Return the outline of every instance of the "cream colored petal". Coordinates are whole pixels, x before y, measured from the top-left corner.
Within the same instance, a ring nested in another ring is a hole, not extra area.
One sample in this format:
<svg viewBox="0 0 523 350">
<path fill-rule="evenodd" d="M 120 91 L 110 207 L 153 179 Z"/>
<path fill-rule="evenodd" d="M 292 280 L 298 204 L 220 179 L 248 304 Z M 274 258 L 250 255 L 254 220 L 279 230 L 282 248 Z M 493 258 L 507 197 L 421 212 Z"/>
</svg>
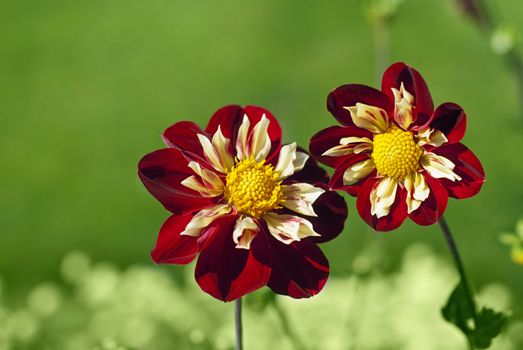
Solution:
<svg viewBox="0 0 523 350">
<path fill-rule="evenodd" d="M 305 165 L 305 164 L 309 158 L 309 155 L 303 152 L 296 151 L 296 157 L 293 162 L 294 169 L 294 173 L 295 173 L 302 170 Z"/>
<path fill-rule="evenodd" d="M 357 154 L 364 152 L 371 151 L 373 150 L 373 144 L 371 143 L 363 143 L 356 145 L 354 148 L 354 153 Z"/>
<path fill-rule="evenodd" d="M 191 220 L 187 225 L 184 231 L 179 234 L 182 235 L 187 235 L 191 236 L 196 237 L 200 236 L 201 232 L 215 220 L 230 213 L 231 209 L 230 205 L 226 204 L 221 204 L 210 208 L 200 210 Z"/>
<path fill-rule="evenodd" d="M 386 131 L 389 127 L 389 123 L 387 113 L 383 109 L 361 103 L 357 103 L 355 106 L 347 107 L 343 107 L 350 112 L 352 119 L 355 125 L 359 127 L 367 130 L 373 133 L 381 133 Z"/>
<path fill-rule="evenodd" d="M 441 131 L 430 128 L 426 128 L 426 129 L 419 131 L 416 137 L 417 139 L 417 143 L 421 146 L 428 144 L 433 146 L 438 147 L 449 141 Z"/>
<path fill-rule="evenodd" d="M 229 153 L 230 140 L 224 136 L 219 125 L 218 128 L 212 139 L 212 143 L 218 155 L 221 164 L 226 170 L 230 170 L 234 165 L 234 160 L 233 156 Z"/>
<path fill-rule="evenodd" d="M 203 184 L 193 175 L 192 175 L 181 181 L 181 184 L 186 187 L 191 189 L 199 193 L 201 196 L 206 197 L 215 197 L 220 195 L 224 193 L 222 189 L 217 189 L 210 187 L 208 187 Z"/>
<path fill-rule="evenodd" d="M 268 132 L 268 128 L 270 121 L 263 113 L 261 120 L 254 126 L 251 136 L 250 154 L 254 156 L 255 160 L 258 162 L 265 159 L 268 155 L 270 151 L 271 147 L 271 141 Z"/>
<path fill-rule="evenodd" d="M 259 233 L 260 229 L 256 222 L 250 217 L 246 216 L 242 216 L 237 219 L 233 233 L 233 240 L 236 244 L 236 248 L 246 249 L 250 249 L 250 245 L 255 236 Z"/>
<path fill-rule="evenodd" d="M 375 169 L 375 165 L 372 159 L 369 159 L 356 163 L 348 167 L 345 171 L 343 177 L 343 181 L 344 185 L 351 185 L 357 182 L 365 177 L 371 173 Z"/>
<path fill-rule="evenodd" d="M 242 122 L 238 130 L 237 138 L 236 143 L 236 153 L 237 151 L 236 157 L 241 160 L 248 158 L 250 154 L 248 149 L 247 140 L 250 124 L 249 118 L 245 114 L 242 121 Z"/>
<path fill-rule="evenodd" d="M 312 236 L 321 236 L 316 232 L 314 230 L 311 222 L 301 217 L 287 214 L 268 213 L 263 217 L 271 234 L 277 239 L 286 244 L 289 244 L 295 241 L 299 241 L 304 238 Z"/>
<path fill-rule="evenodd" d="M 326 156 L 337 157 L 352 154 L 354 153 L 354 146 L 352 145 L 338 145 L 329 149 L 322 153 L 322 156 Z"/>
<path fill-rule="evenodd" d="M 395 98 L 395 114 L 394 118 L 397 124 L 404 129 L 407 130 L 412 123 L 413 119 L 412 112 L 412 104 L 414 99 L 413 95 L 408 92 L 404 87 L 402 82 L 399 90 L 392 88 L 393 93 Z"/>
<path fill-rule="evenodd" d="M 278 181 L 284 179 L 294 174 L 295 170 L 294 163 L 297 157 L 296 152 L 296 143 L 290 143 L 292 144 L 284 145 L 281 149 L 279 155 L 278 161 L 275 170 L 279 174 Z"/>
<path fill-rule="evenodd" d="M 456 165 L 451 161 L 444 157 L 431 152 L 425 152 L 421 158 L 421 164 L 426 171 L 434 178 L 446 178 L 452 181 L 460 181 L 461 177 L 452 171 Z"/>
<path fill-rule="evenodd" d="M 377 216 L 375 217 L 379 218 L 389 215 L 390 209 L 394 202 L 398 185 L 396 181 L 390 177 L 385 177 L 377 183 L 377 184 L 370 194 L 371 210 L 371 214 Z"/>
<path fill-rule="evenodd" d="M 423 201 L 424 201 L 428 198 L 430 193 L 430 189 L 423 175 L 417 172 L 413 172 L 408 174 L 404 181 L 404 185 L 407 192 L 407 196 L 406 200 L 409 214 L 418 209 Z"/>
<path fill-rule="evenodd" d="M 198 176 L 200 176 L 205 186 L 216 190 L 223 191 L 223 183 L 220 177 L 213 171 L 206 169 L 201 168 L 200 164 L 194 161 L 188 163 L 188 167 L 192 169 Z"/>
<path fill-rule="evenodd" d="M 333 147 L 323 152 L 322 156 L 330 156 L 334 157 L 347 155 L 355 153 L 357 154 L 363 152 L 367 150 L 372 150 L 372 142 L 369 138 L 365 137 L 346 137 L 339 140 L 339 145 Z"/>
<path fill-rule="evenodd" d="M 198 137 L 203 149 L 206 158 L 216 170 L 222 173 L 226 173 L 227 171 L 226 167 L 222 163 L 218 152 L 214 146 L 208 138 L 201 134 L 197 134 Z"/>
<path fill-rule="evenodd" d="M 340 145 L 347 145 L 355 143 L 371 143 L 372 145 L 372 140 L 366 137 L 345 137 L 340 139 Z"/>
<path fill-rule="evenodd" d="M 294 184 L 281 186 L 285 200 L 281 205 L 300 214 L 316 217 L 318 215 L 314 212 L 313 205 L 319 196 L 325 192 L 325 190 L 306 183 L 296 183 Z"/>
</svg>

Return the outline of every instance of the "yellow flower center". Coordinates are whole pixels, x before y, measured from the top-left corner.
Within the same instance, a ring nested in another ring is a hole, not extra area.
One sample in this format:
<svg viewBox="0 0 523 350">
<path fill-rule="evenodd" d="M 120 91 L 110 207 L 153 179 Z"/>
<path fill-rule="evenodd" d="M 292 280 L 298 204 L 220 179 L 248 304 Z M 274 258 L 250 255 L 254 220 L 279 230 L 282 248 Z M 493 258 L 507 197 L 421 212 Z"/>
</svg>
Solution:
<svg viewBox="0 0 523 350">
<path fill-rule="evenodd" d="M 389 176 L 397 180 L 402 180 L 410 173 L 419 169 L 419 160 L 424 150 L 414 141 L 412 133 L 401 129 L 394 125 L 394 126 L 384 133 L 375 136 L 373 142 L 373 148 L 372 157 L 379 175 Z"/>
<path fill-rule="evenodd" d="M 278 174 L 272 165 L 266 164 L 264 160 L 257 162 L 252 157 L 237 162 L 226 176 L 226 186 L 224 195 L 226 200 L 236 207 L 239 212 L 247 214 L 253 217 L 258 218 L 264 214 L 274 209 L 281 208 L 280 204 L 284 201 L 284 196 L 282 191 L 281 182 L 278 178 Z"/>
</svg>

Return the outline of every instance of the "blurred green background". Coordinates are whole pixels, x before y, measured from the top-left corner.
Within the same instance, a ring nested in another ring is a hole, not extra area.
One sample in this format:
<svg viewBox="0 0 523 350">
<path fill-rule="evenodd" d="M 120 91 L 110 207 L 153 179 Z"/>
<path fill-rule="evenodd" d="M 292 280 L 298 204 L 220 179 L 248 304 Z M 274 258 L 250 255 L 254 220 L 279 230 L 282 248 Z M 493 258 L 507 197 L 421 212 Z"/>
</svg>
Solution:
<svg viewBox="0 0 523 350">
<path fill-rule="evenodd" d="M 174 122 L 191 119 L 203 126 L 215 110 L 228 103 L 254 104 L 266 107 L 278 117 L 284 129 L 284 139 L 306 146 L 310 135 L 336 122 L 325 109 L 327 92 L 346 82 L 376 85 L 373 30 L 365 14 L 365 1 L 217 1 L 119 0 L 66 1 L 2 0 L 0 4 L 0 154 L 2 161 L 0 207 L 0 276 L 2 283 L 0 297 L 5 315 L 25 307 L 37 284 L 63 285 L 62 258 L 72 251 L 84 251 L 92 262 L 108 262 L 113 270 L 124 271 L 130 266 L 148 266 L 150 273 L 170 274 L 172 283 L 199 294 L 188 277 L 194 267 L 153 267 L 149 255 L 159 228 L 168 213 L 145 190 L 135 173 L 138 160 L 146 153 L 162 147 L 159 134 Z M 518 218 L 523 216 L 523 161 L 523 116 L 518 99 L 517 83 L 501 57 L 495 53 L 474 24 L 460 13 L 452 0 L 404 0 L 390 29 L 391 61 L 403 60 L 418 69 L 427 81 L 436 104 L 451 100 L 463 106 L 468 115 L 468 129 L 464 141 L 482 160 L 488 179 L 480 195 L 464 201 L 450 200 L 446 215 L 476 289 L 499 284 L 508 295 L 514 320 L 523 318 L 523 267 L 512 263 L 508 248 L 499 243 L 499 232 L 512 230 Z M 342 283 L 358 272 L 385 279 L 401 271 L 404 251 L 414 244 L 424 244 L 445 267 L 451 262 L 445 243 L 437 226 L 423 228 L 407 222 L 401 229 L 385 234 L 374 233 L 356 214 L 354 199 L 348 198 L 350 213 L 345 232 L 335 241 L 322 246 L 331 262 L 333 279 L 324 292 L 329 299 L 330 286 Z M 517 33 L 523 33 L 523 2 L 499 0 L 493 9 Z M 452 273 L 443 294 L 428 300 L 434 318 L 457 279 Z M 74 287 L 59 287 L 63 300 L 73 300 Z M 21 341 L 14 348 L 44 348 L 45 339 L 38 344 Z M 207 307 L 228 308 L 204 295 Z M 349 288 L 335 295 L 341 301 L 352 296 Z M 420 316 L 403 319 L 406 329 L 419 320 Z M 390 304 L 386 293 L 373 303 Z M 172 297 L 173 305 L 184 305 L 186 299 Z M 376 332 L 387 331 L 386 324 L 378 325 Z M 369 345 L 361 349 L 387 349 Z M 163 349 L 162 344 L 144 348 Z M 412 279 L 412 289 L 421 282 Z"/>
</svg>

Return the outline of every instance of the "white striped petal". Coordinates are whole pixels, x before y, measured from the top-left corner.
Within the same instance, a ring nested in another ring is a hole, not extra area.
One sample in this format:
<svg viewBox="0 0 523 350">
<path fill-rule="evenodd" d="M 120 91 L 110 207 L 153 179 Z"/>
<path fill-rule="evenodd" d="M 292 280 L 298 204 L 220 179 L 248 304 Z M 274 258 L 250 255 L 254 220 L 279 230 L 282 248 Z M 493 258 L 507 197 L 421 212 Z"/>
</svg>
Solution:
<svg viewBox="0 0 523 350">
<path fill-rule="evenodd" d="M 294 169 L 294 173 L 295 173 L 302 170 L 305 165 L 305 164 L 309 158 L 309 155 L 303 152 L 296 151 L 296 157 L 293 162 Z"/>
<path fill-rule="evenodd" d="M 385 177 L 379 181 L 370 194 L 371 210 L 371 214 L 376 216 L 378 219 L 388 215 L 393 204 L 395 199 L 398 185 L 395 179 L 389 177 Z"/>
<path fill-rule="evenodd" d="M 244 114 L 242 122 L 238 130 L 237 138 L 236 143 L 236 152 L 237 152 L 236 156 L 239 160 L 243 160 L 249 157 L 249 152 L 247 143 L 248 135 L 250 124 L 249 118 Z"/>
<path fill-rule="evenodd" d="M 386 131 L 389 126 L 389 122 L 387 114 L 383 109 L 373 106 L 368 105 L 361 103 L 356 103 L 356 106 L 346 107 L 342 107 L 349 111 L 351 115 L 353 121 L 356 126 L 367 130 L 373 133 L 381 133 Z"/>
<path fill-rule="evenodd" d="M 417 135 L 417 143 L 421 146 L 426 144 L 438 147 L 447 142 L 449 142 L 447 138 L 441 131 L 430 128 L 426 128 L 426 129 L 419 131 Z"/>
<path fill-rule="evenodd" d="M 209 139 L 204 135 L 198 133 L 198 138 L 201 144 L 206 158 L 216 170 L 222 173 L 226 173 L 227 170 L 221 161 L 219 154 Z"/>
<path fill-rule="evenodd" d="M 217 190 L 223 190 L 223 183 L 221 179 L 215 172 L 208 169 L 201 168 L 200 164 L 194 161 L 189 161 L 188 167 L 192 169 L 196 174 L 200 176 L 204 183 L 206 185 Z"/>
<path fill-rule="evenodd" d="M 399 126 L 405 130 L 410 126 L 413 120 L 412 111 L 412 104 L 414 100 L 413 95 L 408 92 L 404 87 L 402 82 L 399 90 L 392 88 L 392 91 L 395 98 L 395 114 L 394 118 L 396 122 Z"/>
<path fill-rule="evenodd" d="M 460 181 L 461 177 L 452 171 L 456 165 L 451 161 L 444 157 L 431 152 L 425 152 L 421 158 L 421 164 L 426 171 L 434 178 L 446 178 L 452 181 Z"/>
<path fill-rule="evenodd" d="M 344 185 L 351 185 L 355 183 L 369 175 L 375 168 L 375 164 L 371 158 L 369 159 L 353 164 L 346 169 L 343 176 L 343 181 Z"/>
<path fill-rule="evenodd" d="M 367 150 L 372 150 L 372 142 L 369 138 L 365 137 L 345 137 L 340 139 L 339 145 L 333 147 L 323 152 L 322 156 L 333 156 L 331 157 L 347 155 L 355 153 L 357 154 Z"/>
<path fill-rule="evenodd" d="M 226 170 L 230 170 L 234 165 L 234 160 L 233 156 L 229 153 L 230 140 L 224 136 L 219 125 L 217 130 L 213 136 L 212 143 L 218 155 L 221 164 Z"/>
<path fill-rule="evenodd" d="M 261 120 L 254 126 L 250 140 L 250 153 L 254 158 L 258 162 L 265 159 L 268 155 L 270 151 L 271 147 L 271 141 L 268 132 L 268 128 L 270 121 L 263 113 Z"/>
<path fill-rule="evenodd" d="M 354 147 L 351 145 L 338 145 L 329 149 L 322 153 L 322 156 L 340 157 L 341 156 L 352 154 L 354 153 Z"/>
<path fill-rule="evenodd" d="M 287 214 L 277 214 L 272 212 L 267 214 L 263 217 L 271 234 L 277 239 L 286 244 L 289 244 L 295 241 L 299 241 L 304 238 L 312 236 L 321 236 L 316 232 L 314 230 L 311 222 L 301 217 Z"/>
<path fill-rule="evenodd" d="M 214 221 L 219 218 L 228 214 L 231 212 L 231 206 L 227 204 L 220 204 L 213 207 L 201 210 L 197 213 L 194 216 L 191 220 L 187 225 L 184 231 L 179 234 L 182 235 L 186 235 L 196 237 L 200 236 L 201 232 Z"/>
<path fill-rule="evenodd" d="M 278 161 L 275 169 L 279 174 L 278 180 L 282 180 L 292 175 L 295 171 L 295 167 L 294 162 L 297 160 L 296 149 L 297 148 L 296 143 L 290 143 L 292 144 L 284 145 L 281 149 L 279 155 Z"/>
<path fill-rule="evenodd" d="M 237 219 L 233 233 L 233 240 L 236 244 L 236 248 L 246 249 L 250 249 L 250 245 L 255 236 L 257 235 L 260 230 L 259 226 L 256 223 L 251 217 L 246 216 L 242 216 Z"/>
<path fill-rule="evenodd" d="M 313 205 L 319 196 L 325 192 L 323 189 L 306 183 L 296 183 L 294 184 L 281 186 L 285 200 L 282 204 L 282 206 L 301 214 L 309 216 L 317 217 L 317 214 L 314 212 Z"/>
<path fill-rule="evenodd" d="M 197 192 L 203 197 L 215 197 L 221 195 L 223 192 L 223 190 L 218 190 L 211 188 L 208 187 L 203 184 L 193 175 L 192 175 L 181 181 L 182 185 L 193 190 Z"/>
<path fill-rule="evenodd" d="M 418 209 L 423 201 L 424 201 L 428 198 L 430 193 L 430 189 L 426 181 L 424 176 L 418 172 L 412 172 L 405 177 L 404 184 L 405 188 L 407 191 L 407 196 L 406 200 L 409 214 Z"/>
</svg>

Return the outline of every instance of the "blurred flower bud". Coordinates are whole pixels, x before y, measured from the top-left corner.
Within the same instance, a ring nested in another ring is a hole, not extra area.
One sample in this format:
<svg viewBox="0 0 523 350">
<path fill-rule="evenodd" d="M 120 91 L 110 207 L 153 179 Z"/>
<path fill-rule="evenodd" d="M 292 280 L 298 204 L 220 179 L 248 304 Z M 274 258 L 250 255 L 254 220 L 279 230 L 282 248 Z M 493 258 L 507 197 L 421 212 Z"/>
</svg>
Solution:
<svg viewBox="0 0 523 350">
<path fill-rule="evenodd" d="M 516 38 L 516 34 L 513 28 L 505 26 L 500 26 L 494 30 L 491 36 L 491 46 L 494 52 L 500 55 L 504 55 L 514 49 Z"/>
<path fill-rule="evenodd" d="M 399 7 L 405 0 L 367 0 L 365 3 L 365 11 L 371 23 L 380 23 L 392 20 L 398 12 Z"/>
</svg>

